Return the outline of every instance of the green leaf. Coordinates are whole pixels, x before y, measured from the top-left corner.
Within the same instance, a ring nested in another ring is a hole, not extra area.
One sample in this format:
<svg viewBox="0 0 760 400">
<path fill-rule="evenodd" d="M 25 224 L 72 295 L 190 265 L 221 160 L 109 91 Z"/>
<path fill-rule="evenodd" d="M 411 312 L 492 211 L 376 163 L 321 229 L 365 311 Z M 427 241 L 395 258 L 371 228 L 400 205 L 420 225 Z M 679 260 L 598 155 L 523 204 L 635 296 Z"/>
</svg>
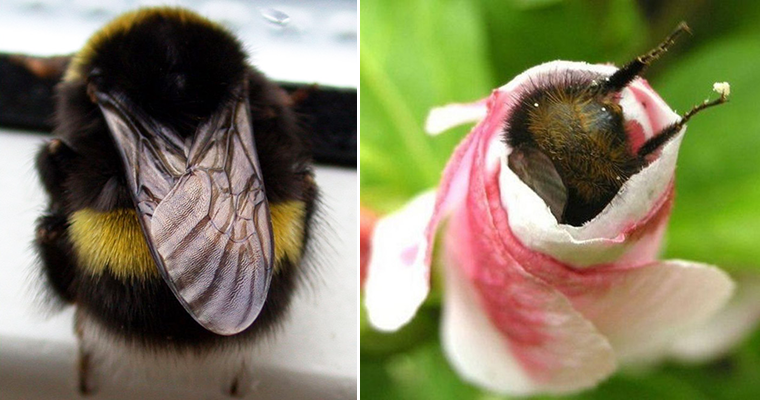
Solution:
<svg viewBox="0 0 760 400">
<path fill-rule="evenodd" d="M 395 354 L 410 350 L 424 343 L 437 340 L 440 308 L 422 307 L 417 313 L 412 321 L 395 332 L 381 332 L 374 329 L 368 321 L 365 310 L 362 308 L 360 315 L 361 353 L 362 359 L 383 359 Z"/>
<path fill-rule="evenodd" d="M 475 399 L 483 396 L 479 390 L 463 382 L 456 373 L 452 370 L 442 352 L 440 342 L 436 340 L 419 346 L 404 354 L 400 354 L 387 359 L 382 363 L 372 363 L 362 360 L 361 367 L 361 399 L 378 400 L 396 399 L 411 400 L 448 400 Z"/>
<path fill-rule="evenodd" d="M 485 10 L 483 27 L 488 34 L 491 60 L 497 79 L 498 86 L 506 83 L 519 73 L 535 65 L 554 60 L 586 61 L 591 63 L 626 62 L 639 52 L 648 39 L 635 2 L 631 0 L 599 1 L 567 1 L 526 9 L 501 0 L 482 0 Z"/>
<path fill-rule="evenodd" d="M 480 26 L 480 12 L 477 3 L 461 0 L 438 1 L 424 0 L 411 3 L 404 1 L 361 2 L 361 14 L 368 17 L 361 20 L 361 146 L 361 191 L 363 203 L 379 211 L 389 211 L 420 191 L 437 185 L 442 170 L 454 146 L 463 136 L 465 129 L 460 129 L 435 138 L 430 137 L 423 132 L 424 121 L 431 108 L 453 102 L 475 101 L 488 95 L 492 87 L 489 69 L 486 62 L 484 38 Z"/>
</svg>

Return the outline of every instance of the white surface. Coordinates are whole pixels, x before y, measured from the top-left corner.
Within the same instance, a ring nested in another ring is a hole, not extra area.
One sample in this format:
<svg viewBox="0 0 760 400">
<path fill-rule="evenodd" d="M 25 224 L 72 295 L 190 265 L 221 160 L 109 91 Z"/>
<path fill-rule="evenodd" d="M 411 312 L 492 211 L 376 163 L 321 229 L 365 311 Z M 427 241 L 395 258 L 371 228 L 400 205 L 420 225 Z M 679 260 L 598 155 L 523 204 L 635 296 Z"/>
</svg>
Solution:
<svg viewBox="0 0 760 400">
<path fill-rule="evenodd" d="M 266 399 L 355 399 L 357 384 L 357 259 L 357 178 L 355 170 L 317 167 L 317 181 L 323 193 L 322 215 L 325 222 L 315 230 L 315 236 L 322 238 L 315 252 L 320 254 L 317 272 L 294 300 L 290 314 L 279 334 L 260 343 L 255 351 L 260 361 L 253 369 L 257 373 L 255 391 L 247 398 Z M 0 400 L 76 398 L 76 341 L 73 334 L 72 307 L 52 316 L 40 303 L 38 270 L 32 245 L 35 220 L 44 208 L 45 198 L 33 167 L 34 153 L 45 138 L 41 135 L 0 130 L 0 260 L 0 394 Z M 217 388 L 188 386 L 181 388 L 159 381 L 137 389 L 124 379 L 116 389 L 104 390 L 94 399 L 210 399 L 223 398 Z"/>
<path fill-rule="evenodd" d="M 251 62 L 273 80 L 312 83 L 343 87 L 358 87 L 358 53 L 357 36 L 358 16 L 356 2 L 347 0 L 254 0 L 159 0 L 155 1 L 133 0 L 1 0 L 0 5 L 0 51 L 25 53 L 39 56 L 70 54 L 76 52 L 94 32 L 118 14 L 145 5 L 182 5 L 228 27 L 243 41 L 249 53 Z M 289 18 L 287 24 L 279 25 L 268 21 L 262 13 L 269 15 L 272 9 L 286 13 Z"/>
</svg>

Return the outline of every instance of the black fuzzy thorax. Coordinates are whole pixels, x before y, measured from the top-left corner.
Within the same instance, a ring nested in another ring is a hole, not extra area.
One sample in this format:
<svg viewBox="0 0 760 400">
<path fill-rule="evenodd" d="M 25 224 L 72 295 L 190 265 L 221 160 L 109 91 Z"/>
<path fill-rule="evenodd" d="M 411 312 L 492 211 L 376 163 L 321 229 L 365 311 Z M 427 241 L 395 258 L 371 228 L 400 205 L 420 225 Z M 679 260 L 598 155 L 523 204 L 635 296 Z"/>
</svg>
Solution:
<svg viewBox="0 0 760 400">
<path fill-rule="evenodd" d="M 175 128 L 181 134 L 185 133 L 192 134 L 200 121 L 204 120 L 229 98 L 233 89 L 246 75 L 246 57 L 239 42 L 225 30 L 215 25 L 183 20 L 171 14 L 155 13 L 140 19 L 127 30 L 119 30 L 106 34 L 106 39 L 98 42 L 93 48 L 91 61 L 81 69 L 80 74 L 104 92 L 118 93 L 127 97 L 146 113 L 160 122 Z"/>
<path fill-rule="evenodd" d="M 643 161 L 636 156 L 628 142 L 622 110 L 614 96 L 600 96 L 599 91 L 603 76 L 585 71 L 566 71 L 558 74 L 548 74 L 532 79 L 516 101 L 516 105 L 505 121 L 503 139 L 512 149 L 519 150 L 527 148 L 538 149 L 549 158 L 567 189 L 567 203 L 560 223 L 579 226 L 596 216 L 610 203 L 625 182 L 643 167 Z M 549 109 L 541 119 L 536 115 Z"/>
<path fill-rule="evenodd" d="M 545 72 L 529 79 L 524 88 L 513 98 L 515 106 L 507 116 L 504 122 L 504 130 L 502 140 L 514 149 L 523 145 L 530 146 L 536 146 L 535 135 L 529 128 L 530 116 L 529 112 L 534 103 L 544 101 L 549 93 L 560 91 L 573 95 L 577 95 L 584 92 L 588 92 L 592 83 L 604 76 L 589 71 L 567 70 L 560 73 L 554 72 Z"/>
<path fill-rule="evenodd" d="M 314 212 L 317 195 L 306 137 L 291 109 L 289 97 L 261 74 L 245 65 L 245 58 L 238 42 L 222 31 L 221 42 L 203 44 L 203 33 L 192 28 L 181 29 L 162 23 L 142 25 L 134 38 L 114 38 L 95 53 L 92 63 L 81 66 L 84 71 L 100 70 L 86 78 L 61 83 L 58 88 L 55 135 L 63 144 L 53 152 L 47 145 L 37 155 L 37 168 L 50 200 L 47 212 L 38 221 L 38 236 L 36 242 L 43 269 L 55 300 L 75 304 L 109 331 L 129 342 L 157 349 L 170 347 L 204 349 L 210 344 L 223 345 L 250 339 L 273 328 L 286 310 L 298 282 L 303 280 L 303 266 L 287 260 L 273 276 L 266 302 L 256 321 L 247 330 L 230 337 L 220 336 L 204 329 L 186 312 L 160 276 L 128 281 L 118 279 L 106 268 L 100 276 L 93 276 L 76 267 L 76 260 L 68 234 L 68 220 L 73 213 L 86 208 L 108 211 L 133 207 L 122 161 L 100 110 L 88 94 L 88 84 L 94 80 L 100 90 L 107 88 L 133 97 L 138 105 L 165 123 L 188 132 L 225 102 L 236 76 L 247 80 L 248 92 L 254 136 L 268 201 L 272 205 L 290 200 L 303 201 L 306 205 L 304 249 L 309 236 L 308 228 Z M 148 42 L 155 43 L 155 38 L 179 38 L 185 36 L 189 47 L 181 47 L 178 55 L 159 44 L 146 54 L 140 52 Z M 184 88 L 179 91 L 176 74 L 183 74 Z M 144 91 L 157 95 L 162 101 L 154 101 Z M 125 65 L 125 71 L 110 72 L 119 65 Z M 162 60 L 169 64 L 153 64 L 146 60 Z M 134 80 L 137 75 L 146 78 Z"/>
</svg>

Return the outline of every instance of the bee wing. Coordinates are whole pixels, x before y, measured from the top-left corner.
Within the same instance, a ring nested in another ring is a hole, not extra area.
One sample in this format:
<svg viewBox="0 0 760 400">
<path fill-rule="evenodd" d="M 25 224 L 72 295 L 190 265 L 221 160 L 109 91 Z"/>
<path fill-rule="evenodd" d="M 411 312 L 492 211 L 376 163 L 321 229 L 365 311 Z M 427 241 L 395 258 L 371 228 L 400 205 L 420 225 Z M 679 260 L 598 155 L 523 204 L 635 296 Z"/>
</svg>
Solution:
<svg viewBox="0 0 760 400">
<path fill-rule="evenodd" d="M 564 210 L 567 203 L 568 194 L 565 186 L 551 159 L 539 150 L 526 147 L 513 149 L 508 158 L 508 165 L 511 170 L 547 204 L 557 221 L 561 221 Z"/>
<path fill-rule="evenodd" d="M 223 335 L 232 335 L 249 327 L 262 309 L 271 280 L 273 260 L 273 240 L 270 216 L 252 131 L 247 98 L 242 96 L 218 111 L 199 127 L 192 139 L 185 141 L 176 133 L 147 116 L 125 99 L 99 93 L 99 103 L 124 162 L 128 184 L 132 192 L 145 236 L 161 274 L 179 301 L 195 320 L 208 330 Z"/>
</svg>

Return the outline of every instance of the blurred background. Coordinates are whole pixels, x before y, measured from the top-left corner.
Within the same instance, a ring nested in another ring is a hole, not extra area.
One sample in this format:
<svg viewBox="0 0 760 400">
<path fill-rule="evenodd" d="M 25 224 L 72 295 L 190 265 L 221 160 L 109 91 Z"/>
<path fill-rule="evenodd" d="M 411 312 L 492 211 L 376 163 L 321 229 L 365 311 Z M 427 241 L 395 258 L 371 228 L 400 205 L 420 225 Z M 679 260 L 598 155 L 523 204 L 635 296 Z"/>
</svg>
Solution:
<svg viewBox="0 0 760 400">
<path fill-rule="evenodd" d="M 114 17 L 126 11 L 143 6 L 170 5 L 188 7 L 210 19 L 222 24 L 232 31 L 244 42 L 251 57 L 251 62 L 272 79 L 289 82 L 318 83 L 331 86 L 355 87 L 358 76 L 356 68 L 357 9 L 356 0 L 95 0 L 2 0 L 0 4 L 0 52 L 29 54 L 43 56 L 70 54 L 78 50 L 92 33 Z"/>
<path fill-rule="evenodd" d="M 665 257 L 689 259 L 714 264 L 730 272 L 740 285 L 738 294 L 743 300 L 743 311 L 730 318 L 744 326 L 746 334 L 716 330 L 716 337 L 726 339 L 733 334 L 740 344 L 723 354 L 703 355 L 710 360 L 696 364 L 671 361 L 654 368 L 621 371 L 596 389 L 571 397 L 578 399 L 649 398 L 728 399 L 760 398 L 760 334 L 756 329 L 760 311 L 757 284 L 760 270 L 760 128 L 760 2 L 745 0 L 576 0 L 393 0 L 361 2 L 360 73 L 361 107 L 360 188 L 363 219 L 370 225 L 373 218 L 398 208 L 415 194 L 437 185 L 442 170 L 453 149 L 471 127 L 462 127 L 433 138 L 423 133 L 424 119 L 432 107 L 481 99 L 530 66 L 557 59 L 621 65 L 658 43 L 682 20 L 688 23 L 694 34 L 683 38 L 645 73 L 645 77 L 671 107 L 681 113 L 712 95 L 712 82 L 730 81 L 732 91 L 729 104 L 699 115 L 690 124 L 678 158 L 676 203 L 666 240 Z M 449 366 L 441 351 L 438 335 L 440 305 L 439 276 L 433 276 L 433 292 L 413 322 L 396 334 L 381 334 L 372 330 L 362 317 L 361 340 L 361 399 L 501 399 L 462 382 Z"/>
</svg>

